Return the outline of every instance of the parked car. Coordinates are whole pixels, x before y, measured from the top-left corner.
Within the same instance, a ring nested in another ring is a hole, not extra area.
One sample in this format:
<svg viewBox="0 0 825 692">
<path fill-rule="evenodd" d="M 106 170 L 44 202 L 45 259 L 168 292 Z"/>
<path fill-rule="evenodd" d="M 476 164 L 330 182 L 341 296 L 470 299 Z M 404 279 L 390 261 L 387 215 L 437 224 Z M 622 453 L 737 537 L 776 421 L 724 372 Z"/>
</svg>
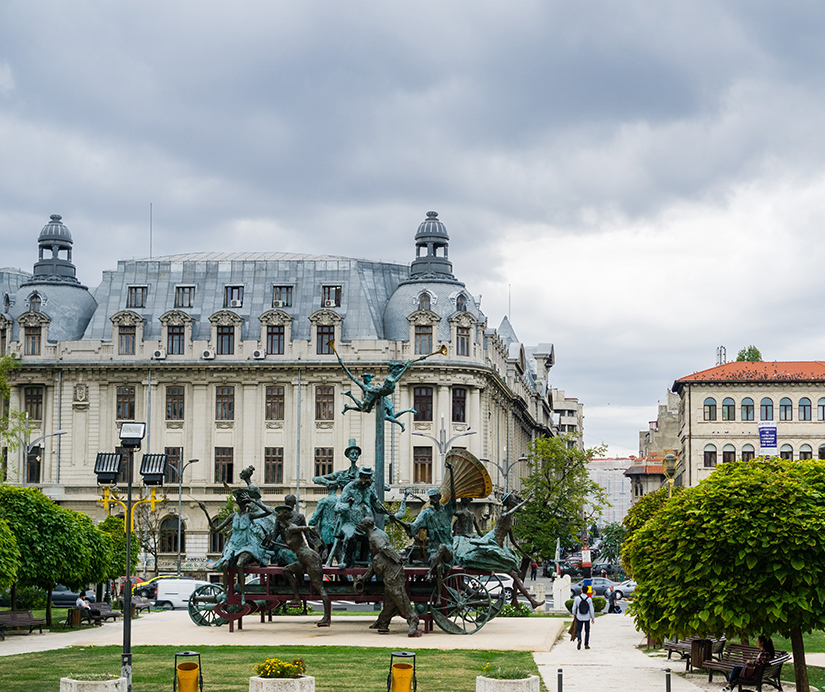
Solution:
<svg viewBox="0 0 825 692">
<path fill-rule="evenodd" d="M 173 578 L 169 579 L 160 579 L 155 582 L 155 592 L 154 597 L 155 603 L 155 607 L 165 609 L 184 608 L 188 607 L 189 599 L 192 594 L 198 587 L 209 584 L 210 582 L 188 578 Z"/>
<path fill-rule="evenodd" d="M 560 560 L 559 563 L 560 571 L 562 576 L 569 575 L 572 577 L 581 577 L 581 567 L 580 562 L 575 562 L 567 560 Z M 544 577 L 552 577 L 555 573 L 555 561 L 548 561 L 544 563 L 543 574 Z"/>
<path fill-rule="evenodd" d="M 58 585 L 52 591 L 52 604 L 56 607 L 74 607 L 81 592 L 70 591 L 66 586 Z M 84 593 L 85 598 L 92 604 L 96 599 L 94 590 L 86 590 Z"/>
<path fill-rule="evenodd" d="M 133 593 L 136 595 L 151 599 L 155 598 L 156 588 L 156 584 L 159 580 L 172 579 L 181 579 L 193 581 L 194 577 L 180 576 L 173 574 L 167 574 L 165 575 L 159 575 L 148 580 L 144 581 L 133 588 Z"/>
<path fill-rule="evenodd" d="M 509 603 L 514 595 L 513 578 L 506 574 L 495 574 L 490 576 L 480 576 L 479 579 L 486 587 L 488 592 L 493 599 L 498 599 L 503 587 L 505 601 Z"/>
<path fill-rule="evenodd" d="M 637 584 L 634 580 L 629 579 L 620 583 L 616 586 L 614 590 L 616 591 L 619 598 L 628 598 L 632 596 L 636 588 Z"/>
<path fill-rule="evenodd" d="M 604 596 L 609 586 L 617 587 L 618 583 L 606 578 L 598 577 L 593 577 L 591 580 L 591 586 L 596 595 Z M 582 580 L 571 585 L 571 591 L 574 596 L 580 595 L 584 581 Z"/>
</svg>

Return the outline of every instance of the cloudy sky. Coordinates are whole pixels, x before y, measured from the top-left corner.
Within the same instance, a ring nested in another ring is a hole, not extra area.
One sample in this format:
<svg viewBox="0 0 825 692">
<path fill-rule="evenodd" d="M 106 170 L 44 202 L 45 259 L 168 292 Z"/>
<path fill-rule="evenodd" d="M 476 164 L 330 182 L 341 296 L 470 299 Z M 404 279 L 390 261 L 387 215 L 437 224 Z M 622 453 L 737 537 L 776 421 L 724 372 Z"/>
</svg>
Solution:
<svg viewBox="0 0 825 692">
<path fill-rule="evenodd" d="M 91 287 L 121 258 L 149 256 L 149 204 L 153 204 L 153 255 L 205 250 L 318 252 L 408 262 L 414 257 L 413 233 L 427 210 L 437 209 L 451 236 L 450 254 L 456 273 L 477 296 L 494 327 L 507 312 L 524 344 L 552 341 L 557 351 L 552 383 L 585 403 L 585 444 L 607 443 L 614 454 L 637 453 L 639 436 L 675 378 L 715 365 L 715 347 L 725 344 L 729 358 L 753 342 L 768 360 L 825 359 L 822 295 L 825 291 L 825 113 L 825 5 L 815 2 L 510 2 L 255 2 L 6 1 L 0 5 L 0 265 L 32 270 L 38 233 L 51 213 L 60 213 L 73 234 L 79 278 Z"/>
</svg>

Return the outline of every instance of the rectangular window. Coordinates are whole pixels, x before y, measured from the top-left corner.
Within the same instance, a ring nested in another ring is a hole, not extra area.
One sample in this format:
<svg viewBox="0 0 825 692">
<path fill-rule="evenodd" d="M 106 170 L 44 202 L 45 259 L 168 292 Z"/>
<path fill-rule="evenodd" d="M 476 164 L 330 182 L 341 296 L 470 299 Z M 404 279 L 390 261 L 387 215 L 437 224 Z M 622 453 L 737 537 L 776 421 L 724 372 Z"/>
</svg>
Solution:
<svg viewBox="0 0 825 692">
<path fill-rule="evenodd" d="M 129 286 L 127 296 L 127 308 L 145 308 L 148 289 L 148 286 Z"/>
<path fill-rule="evenodd" d="M 414 483 L 432 483 L 432 447 L 419 447 L 415 446 L 413 450 L 413 479 Z"/>
<path fill-rule="evenodd" d="M 42 327 L 25 327 L 25 355 L 41 355 L 41 349 Z"/>
<path fill-rule="evenodd" d="M 321 307 L 340 307 L 341 301 L 342 287 L 339 285 L 322 286 L 322 302 Z"/>
<path fill-rule="evenodd" d="M 760 405 L 760 420 L 765 421 L 773 421 L 773 402 L 769 399 L 763 399 Z"/>
<path fill-rule="evenodd" d="M 226 538 L 226 534 L 219 532 L 210 532 L 210 553 L 222 553 L 225 547 Z"/>
<path fill-rule="evenodd" d="M 224 307 L 229 308 L 237 308 L 242 307 L 243 301 L 244 287 L 241 285 L 237 285 L 233 286 L 225 286 L 225 296 Z"/>
<path fill-rule="evenodd" d="M 26 483 L 41 483 L 41 463 L 43 448 L 39 446 L 35 446 L 28 452 L 26 462 Z"/>
<path fill-rule="evenodd" d="M 706 401 L 704 405 L 704 421 L 716 421 L 716 402 L 712 399 Z"/>
<path fill-rule="evenodd" d="M 166 386 L 166 420 L 184 420 L 185 387 L 181 386 Z"/>
<path fill-rule="evenodd" d="M 811 421 L 811 403 L 807 399 L 799 402 L 799 421 Z"/>
<path fill-rule="evenodd" d="M 716 467 L 716 456 L 717 454 L 715 450 L 704 450 L 704 467 Z"/>
<path fill-rule="evenodd" d="M 168 484 L 178 484 L 178 469 L 181 468 L 183 453 L 183 448 L 179 447 L 166 447 L 164 451 L 168 458 L 167 468 L 165 478 L 165 482 Z"/>
<path fill-rule="evenodd" d="M 430 325 L 415 325 L 415 354 L 428 354 L 432 352 L 433 336 L 433 327 Z"/>
<path fill-rule="evenodd" d="M 215 416 L 216 420 L 234 420 L 234 400 L 235 390 L 234 386 L 218 386 L 216 389 L 216 412 Z"/>
<path fill-rule="evenodd" d="M 278 308 L 291 307 L 293 303 L 293 286 L 273 286 L 273 302 L 272 304 L 274 308 Z"/>
<path fill-rule="evenodd" d="M 779 413 L 779 421 L 793 421 L 793 407 L 792 403 L 782 403 L 784 402 L 780 402 Z"/>
<path fill-rule="evenodd" d="M 457 327 L 456 332 L 456 354 L 459 356 L 470 356 L 470 329 L 466 327 Z"/>
<path fill-rule="evenodd" d="M 195 286 L 176 286 L 175 293 L 175 308 L 192 308 L 194 303 Z"/>
<path fill-rule="evenodd" d="M 731 403 L 723 403 L 722 408 L 722 421 L 735 421 L 735 404 Z"/>
<path fill-rule="evenodd" d="M 122 458 L 121 460 L 120 471 L 117 479 L 117 483 L 122 485 L 128 483 L 128 474 L 131 460 L 133 466 L 134 453 L 132 448 L 116 447 L 115 452 L 120 454 Z"/>
<path fill-rule="evenodd" d="M 225 483 L 229 484 L 233 483 L 233 461 L 234 449 L 231 447 L 215 447 L 215 483 Z"/>
<path fill-rule="evenodd" d="M 24 409 L 27 414 L 30 421 L 43 421 L 43 406 L 44 388 L 41 386 L 30 386 L 24 388 Z"/>
<path fill-rule="evenodd" d="M 117 387 L 116 398 L 116 416 L 117 420 L 135 420 L 135 386 L 121 386 Z"/>
<path fill-rule="evenodd" d="M 118 353 L 121 355 L 135 355 L 136 333 L 136 326 L 120 326 L 118 329 L 119 342 L 118 347 Z"/>
<path fill-rule="evenodd" d="M 452 422 L 466 422 L 466 389 L 455 387 L 452 390 Z"/>
<path fill-rule="evenodd" d="M 230 355 L 234 354 L 235 329 L 234 326 L 218 326 L 216 330 L 217 337 L 216 352 L 219 355 Z"/>
<path fill-rule="evenodd" d="M 284 407 L 285 399 L 283 386 L 267 386 L 265 392 L 265 420 L 284 420 Z"/>
<path fill-rule="evenodd" d="M 413 407 L 416 412 L 414 416 L 415 421 L 433 421 L 433 391 L 432 387 L 414 387 L 414 398 Z"/>
<path fill-rule="evenodd" d="M 317 386 L 315 392 L 315 400 L 316 412 L 315 419 L 319 421 L 328 420 L 334 420 L 334 388 L 330 386 Z M 319 476 L 324 474 L 315 474 Z"/>
<path fill-rule="evenodd" d="M 316 333 L 317 343 L 316 353 L 323 355 L 334 354 L 333 350 L 330 344 L 334 339 L 334 325 L 318 325 Z"/>
<path fill-rule="evenodd" d="M 171 355 L 183 355 L 184 353 L 185 327 L 181 325 L 169 325 L 167 328 L 167 352 Z"/>
<path fill-rule="evenodd" d="M 333 469 L 333 448 L 315 448 L 315 476 L 322 476 L 332 473 Z"/>
<path fill-rule="evenodd" d="M 742 421 L 754 421 L 754 407 L 753 403 L 742 403 L 741 409 Z"/>
<path fill-rule="evenodd" d="M 266 348 L 267 354 L 280 355 L 284 354 L 285 327 L 281 325 L 267 325 Z"/>
<path fill-rule="evenodd" d="M 6 483 L 8 476 L 8 448 L 3 446 L 0 450 L 0 483 Z"/>
<path fill-rule="evenodd" d="M 264 484 L 283 484 L 283 470 L 284 456 L 282 447 L 265 447 L 264 464 Z"/>
<path fill-rule="evenodd" d="M 825 421 L 825 400 L 820 399 L 817 406 L 818 416 L 817 421 Z"/>
</svg>

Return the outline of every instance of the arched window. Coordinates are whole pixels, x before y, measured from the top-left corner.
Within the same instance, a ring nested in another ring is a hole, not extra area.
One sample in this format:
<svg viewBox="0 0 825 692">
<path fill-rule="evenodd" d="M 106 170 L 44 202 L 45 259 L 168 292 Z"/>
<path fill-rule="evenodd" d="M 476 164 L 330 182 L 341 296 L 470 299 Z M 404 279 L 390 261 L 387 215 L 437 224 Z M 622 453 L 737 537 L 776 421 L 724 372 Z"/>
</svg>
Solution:
<svg viewBox="0 0 825 692">
<path fill-rule="evenodd" d="M 723 401 L 722 406 L 722 421 L 735 421 L 735 403 L 733 399 L 727 396 Z"/>
<path fill-rule="evenodd" d="M 705 399 L 704 404 L 704 421 L 716 421 L 716 400 L 710 397 Z"/>
<path fill-rule="evenodd" d="M 769 398 L 762 398 L 760 405 L 760 420 L 765 421 L 773 421 L 773 401 Z"/>
<path fill-rule="evenodd" d="M 467 300 L 466 296 L 462 293 L 457 296 L 456 301 L 456 310 L 462 312 L 467 312 Z"/>
<path fill-rule="evenodd" d="M 793 405 L 791 399 L 787 397 L 783 397 L 780 401 L 779 410 L 779 421 L 793 421 Z"/>
<path fill-rule="evenodd" d="M 707 444 L 704 449 L 704 467 L 716 467 L 716 461 L 717 453 L 715 445 L 711 444 Z"/>
<path fill-rule="evenodd" d="M 800 448 L 799 453 L 799 459 L 802 460 L 808 459 L 812 459 L 812 450 L 811 446 L 807 444 L 803 444 Z"/>
<path fill-rule="evenodd" d="M 178 528 L 178 518 L 170 516 L 161 521 L 159 533 L 159 552 L 164 553 L 176 553 L 178 550 L 177 540 Z M 181 533 L 181 543 L 180 548 L 182 552 L 185 550 L 185 525 L 182 524 L 184 530 Z"/>
<path fill-rule="evenodd" d="M 817 418 L 818 421 L 825 421 L 825 398 L 819 398 L 817 408 L 818 413 Z"/>
<path fill-rule="evenodd" d="M 736 459 L 736 452 L 735 448 L 732 444 L 728 444 L 724 446 L 722 454 L 722 459 L 723 463 L 733 463 Z"/>
<path fill-rule="evenodd" d="M 754 401 L 749 397 L 747 397 L 742 400 L 741 409 L 741 421 L 754 421 Z"/>
<path fill-rule="evenodd" d="M 431 301 L 430 294 L 424 290 L 423 292 L 419 294 L 418 303 L 418 310 L 431 310 Z"/>
<path fill-rule="evenodd" d="M 220 532 L 210 532 L 210 547 L 209 549 L 210 553 L 222 553 L 224 549 L 225 545 L 226 535 Z"/>
<path fill-rule="evenodd" d="M 788 444 L 783 444 L 780 450 L 780 458 L 787 460 L 793 460 L 793 451 L 792 446 Z"/>
<path fill-rule="evenodd" d="M 750 444 L 745 444 L 742 449 L 742 455 L 741 457 L 743 461 L 748 461 L 754 459 L 754 447 Z"/>
<path fill-rule="evenodd" d="M 41 310 L 42 300 L 38 293 L 33 293 L 30 297 L 29 304 L 29 308 L 31 312 L 40 312 Z"/>
<path fill-rule="evenodd" d="M 825 460 L 825 445 L 821 445 L 818 450 L 818 456 L 820 460 Z"/>
<path fill-rule="evenodd" d="M 812 408 L 811 401 L 808 397 L 804 397 L 799 400 L 798 407 L 798 419 L 801 421 L 811 421 Z"/>
</svg>

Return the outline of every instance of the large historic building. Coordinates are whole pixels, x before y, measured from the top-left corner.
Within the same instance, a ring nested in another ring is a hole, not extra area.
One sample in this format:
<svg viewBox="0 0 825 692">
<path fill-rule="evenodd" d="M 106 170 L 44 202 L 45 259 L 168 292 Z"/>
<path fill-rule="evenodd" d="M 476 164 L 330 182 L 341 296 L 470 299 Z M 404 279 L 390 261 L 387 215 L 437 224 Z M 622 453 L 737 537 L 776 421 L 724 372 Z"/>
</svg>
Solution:
<svg viewBox="0 0 825 692">
<path fill-rule="evenodd" d="M 455 275 L 448 254 L 449 234 L 435 212 L 429 212 L 415 234 L 415 259 L 408 265 L 332 256 L 279 253 L 199 253 L 121 261 L 92 292 L 78 281 L 72 259 L 73 237 L 56 214 L 38 237 L 39 256 L 32 273 L 0 269 L 0 288 L 6 293 L 0 321 L 0 353 L 20 355 L 22 366 L 12 371 L 10 406 L 28 413 L 31 441 L 44 437 L 31 453 L 2 451 L 7 482 L 35 485 L 57 501 L 101 519 L 104 515 L 93 467 L 97 454 L 117 451 L 123 421 L 146 421 L 147 431 L 141 453 L 167 453 L 172 466 L 198 458 L 184 471 L 185 564 L 195 570 L 220 549 L 193 499 L 204 500 L 214 510 L 226 500 L 223 483 L 239 483 L 238 471 L 252 464 L 266 504 L 277 504 L 287 492 L 297 493 L 307 515 L 327 490 L 311 483 L 311 477 L 347 467 L 344 451 L 352 437 L 364 451 L 361 463 L 373 464 L 375 437 L 374 415 L 341 411 L 361 391 L 340 366 L 332 345 L 357 379 L 368 372 L 383 380 L 389 361 L 415 359 L 447 346 L 447 355 L 434 355 L 410 367 L 394 394 L 395 411 L 416 410 L 400 417 L 407 429 L 386 424 L 386 485 L 391 499 L 410 487 L 419 492 L 442 481 L 444 471 L 438 442 L 461 434 L 454 443 L 505 468 L 524 454 L 535 436 L 555 434 L 552 390 L 547 377 L 555 356 L 549 343 L 525 350 L 506 317 L 499 331 L 490 327 L 477 299 Z M 167 488 L 170 500 L 161 511 L 161 569 L 172 563 L 176 537 L 178 478 L 171 468 Z M 581 426 L 581 407 L 574 401 L 567 424 Z M 478 511 L 485 518 L 496 503 L 495 492 Z M 516 468 L 509 485 L 518 489 L 521 468 Z M 505 484 L 491 463 L 491 475 L 500 487 Z"/>
</svg>

